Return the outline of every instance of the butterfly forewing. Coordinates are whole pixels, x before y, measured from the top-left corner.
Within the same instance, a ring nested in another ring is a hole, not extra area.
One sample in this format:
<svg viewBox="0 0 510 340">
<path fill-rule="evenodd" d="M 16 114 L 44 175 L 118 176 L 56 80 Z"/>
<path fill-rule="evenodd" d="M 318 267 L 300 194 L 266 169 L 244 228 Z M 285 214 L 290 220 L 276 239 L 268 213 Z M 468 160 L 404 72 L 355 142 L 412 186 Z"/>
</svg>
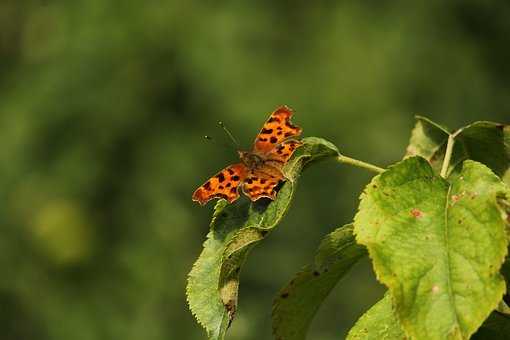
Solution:
<svg viewBox="0 0 510 340">
<path fill-rule="evenodd" d="M 239 186 L 244 180 L 249 172 L 246 166 L 241 163 L 228 166 L 212 177 L 195 191 L 192 196 L 193 200 L 198 202 L 203 205 L 213 198 L 223 198 L 227 200 L 231 203 L 235 201 L 239 196 Z"/>
<path fill-rule="evenodd" d="M 286 139 L 300 135 L 302 131 L 300 127 L 294 125 L 290 122 L 293 112 L 288 106 L 281 106 L 272 113 L 257 136 L 254 142 L 253 151 L 257 153 L 262 154 L 269 152 Z"/>
</svg>

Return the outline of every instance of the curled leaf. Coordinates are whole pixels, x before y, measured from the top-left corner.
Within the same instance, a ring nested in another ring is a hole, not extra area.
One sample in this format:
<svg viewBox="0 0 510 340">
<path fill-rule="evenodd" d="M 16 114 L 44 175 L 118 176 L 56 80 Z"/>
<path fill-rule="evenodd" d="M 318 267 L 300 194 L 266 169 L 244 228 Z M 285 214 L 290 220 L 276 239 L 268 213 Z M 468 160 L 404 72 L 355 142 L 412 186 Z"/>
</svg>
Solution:
<svg viewBox="0 0 510 340">
<path fill-rule="evenodd" d="M 240 272 L 247 255 L 254 245 L 266 237 L 271 230 L 277 226 L 289 208 L 298 178 L 304 166 L 319 160 L 338 156 L 338 150 L 334 145 L 320 138 L 309 137 L 302 140 L 304 145 L 296 151 L 293 157 L 284 168 L 284 173 L 288 179 L 281 188 L 275 200 L 261 199 L 253 203 L 245 199 L 241 199 L 231 204 L 221 201 L 216 205 L 211 225 L 211 229 L 204 244 L 203 250 L 188 276 L 187 297 L 190 309 L 201 325 L 205 328 L 209 339 L 223 339 L 227 329 L 234 318 L 237 308 L 237 298 Z"/>
</svg>

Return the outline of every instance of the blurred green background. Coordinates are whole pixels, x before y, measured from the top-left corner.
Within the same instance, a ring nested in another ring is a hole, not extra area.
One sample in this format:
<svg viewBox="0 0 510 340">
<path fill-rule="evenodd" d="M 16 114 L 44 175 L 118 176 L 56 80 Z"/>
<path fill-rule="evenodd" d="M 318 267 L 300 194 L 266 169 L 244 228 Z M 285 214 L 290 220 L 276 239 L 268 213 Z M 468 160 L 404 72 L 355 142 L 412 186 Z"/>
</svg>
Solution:
<svg viewBox="0 0 510 340">
<path fill-rule="evenodd" d="M 284 2 L 262 1 L 115 1 L 93 0 L 59 1 L 0 0 L 0 262 L 3 274 L 0 283 L 0 327 L 2 340 L 177 339 L 204 339 L 204 334 L 188 310 L 185 299 L 186 276 L 198 254 L 208 229 L 212 206 L 200 207 L 191 201 L 192 190 L 221 167 L 237 159 L 236 152 L 203 141 L 204 134 L 226 139 L 215 123 L 222 119 L 247 148 L 270 111 L 284 103 L 296 109 L 295 122 L 304 128 L 304 136 L 320 136 L 332 141 L 347 155 L 386 167 L 403 156 L 416 113 L 424 114 L 453 128 L 475 120 L 508 121 L 510 109 L 510 4 L 506 1 L 306 1 Z M 253 251 L 242 273 L 239 311 L 228 339 L 271 339 L 270 311 L 273 295 L 304 265 L 310 262 L 323 235 L 352 220 L 361 190 L 373 174 L 327 161 L 304 172 L 293 206 L 277 231 Z M 384 289 L 375 282 L 369 263 L 365 260 L 340 284 L 318 314 L 312 326 L 310 339 L 341 339 L 363 311 L 380 298 Z"/>
</svg>

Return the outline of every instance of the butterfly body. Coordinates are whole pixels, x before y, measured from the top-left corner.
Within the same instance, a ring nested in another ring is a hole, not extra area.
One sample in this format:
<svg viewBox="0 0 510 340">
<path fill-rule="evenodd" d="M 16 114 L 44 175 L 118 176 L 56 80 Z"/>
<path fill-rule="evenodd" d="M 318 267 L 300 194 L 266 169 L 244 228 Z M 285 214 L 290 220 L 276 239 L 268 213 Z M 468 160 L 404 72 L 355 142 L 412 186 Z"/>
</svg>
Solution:
<svg viewBox="0 0 510 340">
<path fill-rule="evenodd" d="M 261 166 L 263 166 L 264 162 L 264 158 L 252 152 L 246 151 L 238 151 L 241 162 L 250 169 L 255 169 Z"/>
<path fill-rule="evenodd" d="M 252 151 L 239 151 L 240 163 L 230 165 L 208 180 L 193 193 L 192 199 L 202 204 L 214 198 L 224 198 L 231 203 L 238 198 L 240 189 L 253 201 L 263 197 L 274 199 L 277 193 L 276 188 L 278 183 L 285 180 L 282 170 L 296 148 L 303 144 L 299 141 L 290 138 L 300 136 L 302 129 L 289 122 L 293 113 L 291 109 L 283 105 L 272 113 L 255 139 Z"/>
</svg>

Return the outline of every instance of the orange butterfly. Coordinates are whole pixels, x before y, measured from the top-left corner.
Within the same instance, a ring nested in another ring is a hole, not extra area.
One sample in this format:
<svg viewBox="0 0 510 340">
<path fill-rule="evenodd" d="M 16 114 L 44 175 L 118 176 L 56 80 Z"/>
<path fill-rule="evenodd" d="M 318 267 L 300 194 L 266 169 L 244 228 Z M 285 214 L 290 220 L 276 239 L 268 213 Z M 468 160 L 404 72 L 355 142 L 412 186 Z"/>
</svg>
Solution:
<svg viewBox="0 0 510 340">
<path fill-rule="evenodd" d="M 290 121 L 293 112 L 288 106 L 282 106 L 275 110 L 270 116 L 255 139 L 252 151 L 238 151 L 241 162 L 230 165 L 208 180 L 193 193 L 192 199 L 202 205 L 214 198 L 225 198 L 230 204 L 239 198 L 239 187 L 253 202 L 262 197 L 273 199 L 277 196 L 275 189 L 279 182 L 285 180 L 282 169 L 296 149 L 304 143 L 290 138 L 301 135 L 302 128 L 293 125 Z"/>
</svg>

